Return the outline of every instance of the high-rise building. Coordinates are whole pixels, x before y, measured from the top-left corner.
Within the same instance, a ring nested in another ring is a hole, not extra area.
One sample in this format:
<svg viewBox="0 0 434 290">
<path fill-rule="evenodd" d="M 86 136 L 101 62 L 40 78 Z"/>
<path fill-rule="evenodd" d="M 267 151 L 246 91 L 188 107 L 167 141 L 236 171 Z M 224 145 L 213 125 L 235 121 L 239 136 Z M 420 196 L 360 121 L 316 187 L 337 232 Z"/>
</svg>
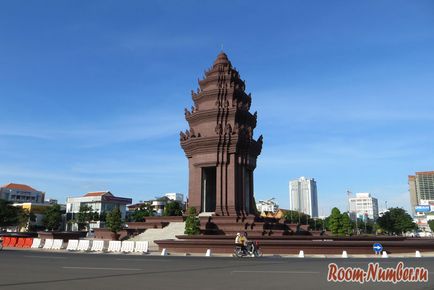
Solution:
<svg viewBox="0 0 434 290">
<path fill-rule="evenodd" d="M 358 218 L 367 218 L 375 220 L 377 219 L 379 214 L 378 211 L 378 201 L 376 198 L 372 197 L 370 193 L 356 193 L 356 197 L 349 197 L 350 212 L 350 216 L 353 218 L 357 217 Z"/>
<path fill-rule="evenodd" d="M 413 215 L 415 215 L 415 207 L 421 203 L 421 200 L 434 200 L 434 171 L 428 171 L 424 172 L 416 172 L 415 175 L 409 175 L 408 178 L 409 189 L 411 206 Z"/>
<path fill-rule="evenodd" d="M 306 213 L 312 217 L 318 217 L 318 207 L 317 188 L 316 181 L 312 178 L 301 177 L 296 180 L 291 180 L 289 183 L 289 188 L 290 210 Z"/>
</svg>

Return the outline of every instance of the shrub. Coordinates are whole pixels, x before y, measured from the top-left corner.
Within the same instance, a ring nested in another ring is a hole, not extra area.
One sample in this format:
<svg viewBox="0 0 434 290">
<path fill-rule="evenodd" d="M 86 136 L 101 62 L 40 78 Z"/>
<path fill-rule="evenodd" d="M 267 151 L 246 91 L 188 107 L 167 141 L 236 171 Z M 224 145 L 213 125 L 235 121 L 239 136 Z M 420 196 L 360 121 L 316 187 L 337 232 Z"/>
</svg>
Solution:
<svg viewBox="0 0 434 290">
<path fill-rule="evenodd" d="M 184 233 L 188 235 L 196 235 L 200 234 L 200 221 L 198 217 L 196 215 L 197 213 L 195 208 L 194 207 L 190 207 L 188 211 L 189 214 L 186 220 L 185 225 L 185 231 Z"/>
</svg>

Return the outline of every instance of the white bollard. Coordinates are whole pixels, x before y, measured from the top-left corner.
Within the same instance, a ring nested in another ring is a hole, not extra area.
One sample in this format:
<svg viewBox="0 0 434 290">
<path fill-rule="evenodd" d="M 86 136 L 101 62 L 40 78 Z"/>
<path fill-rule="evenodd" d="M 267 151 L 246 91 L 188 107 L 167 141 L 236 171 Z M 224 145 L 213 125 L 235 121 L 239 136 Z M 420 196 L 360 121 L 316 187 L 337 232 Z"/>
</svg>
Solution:
<svg viewBox="0 0 434 290">
<path fill-rule="evenodd" d="M 416 250 L 415 255 L 416 259 L 417 258 L 423 257 L 422 256 L 419 250 Z"/>
<path fill-rule="evenodd" d="M 301 249 L 298 255 L 299 258 L 304 258 L 304 251 L 302 250 Z"/>
<path fill-rule="evenodd" d="M 211 249 L 207 249 L 205 257 L 206 256 L 207 257 L 211 257 L 212 253 L 211 254 Z"/>
<path fill-rule="evenodd" d="M 388 258 L 388 255 L 386 251 L 383 251 L 382 254 L 382 258 Z"/>
<path fill-rule="evenodd" d="M 342 253 L 342 258 L 348 258 L 347 250 L 346 252 L 345 249 Z"/>
<path fill-rule="evenodd" d="M 168 252 L 167 254 L 167 249 L 165 248 L 164 247 L 161 253 L 161 256 L 167 256 Z"/>
</svg>

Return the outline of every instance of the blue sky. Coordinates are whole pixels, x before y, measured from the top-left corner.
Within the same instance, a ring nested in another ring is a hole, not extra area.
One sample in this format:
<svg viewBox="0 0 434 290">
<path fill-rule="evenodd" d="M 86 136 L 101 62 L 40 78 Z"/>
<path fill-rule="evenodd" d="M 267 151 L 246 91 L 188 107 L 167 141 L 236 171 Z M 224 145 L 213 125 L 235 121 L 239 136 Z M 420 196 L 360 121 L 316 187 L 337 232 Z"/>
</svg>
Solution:
<svg viewBox="0 0 434 290">
<path fill-rule="evenodd" d="M 258 110 L 258 126 L 254 135 L 264 134 L 264 145 L 255 174 L 255 194 L 257 199 L 276 197 L 283 208 L 289 207 L 288 180 L 301 176 L 317 178 L 320 214 L 327 214 L 334 205 L 346 210 L 345 191 L 373 193 L 382 205 L 408 207 L 407 176 L 415 171 L 434 170 L 434 3 L 430 1 L 273 1 L 273 5 L 261 1 L 1 1 L 0 10 L 0 183 L 14 182 L 28 184 L 61 201 L 91 191 L 108 189 L 117 195 L 132 197 L 135 201 L 148 199 L 166 192 L 187 192 L 187 161 L 179 144 L 179 131 L 187 128 L 183 111 L 192 104 L 190 93 L 223 46 L 233 64 L 239 71 L 253 97 L 252 111 Z"/>
</svg>

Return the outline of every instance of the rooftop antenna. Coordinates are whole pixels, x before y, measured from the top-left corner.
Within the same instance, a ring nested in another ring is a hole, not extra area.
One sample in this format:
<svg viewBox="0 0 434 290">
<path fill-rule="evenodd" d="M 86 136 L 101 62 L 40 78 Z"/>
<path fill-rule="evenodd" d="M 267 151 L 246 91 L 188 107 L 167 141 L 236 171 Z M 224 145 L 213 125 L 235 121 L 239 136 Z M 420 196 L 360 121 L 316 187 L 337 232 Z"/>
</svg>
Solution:
<svg viewBox="0 0 434 290">
<path fill-rule="evenodd" d="M 221 52 L 223 52 L 223 49 L 224 47 L 222 42 L 221 47 Z"/>
</svg>

